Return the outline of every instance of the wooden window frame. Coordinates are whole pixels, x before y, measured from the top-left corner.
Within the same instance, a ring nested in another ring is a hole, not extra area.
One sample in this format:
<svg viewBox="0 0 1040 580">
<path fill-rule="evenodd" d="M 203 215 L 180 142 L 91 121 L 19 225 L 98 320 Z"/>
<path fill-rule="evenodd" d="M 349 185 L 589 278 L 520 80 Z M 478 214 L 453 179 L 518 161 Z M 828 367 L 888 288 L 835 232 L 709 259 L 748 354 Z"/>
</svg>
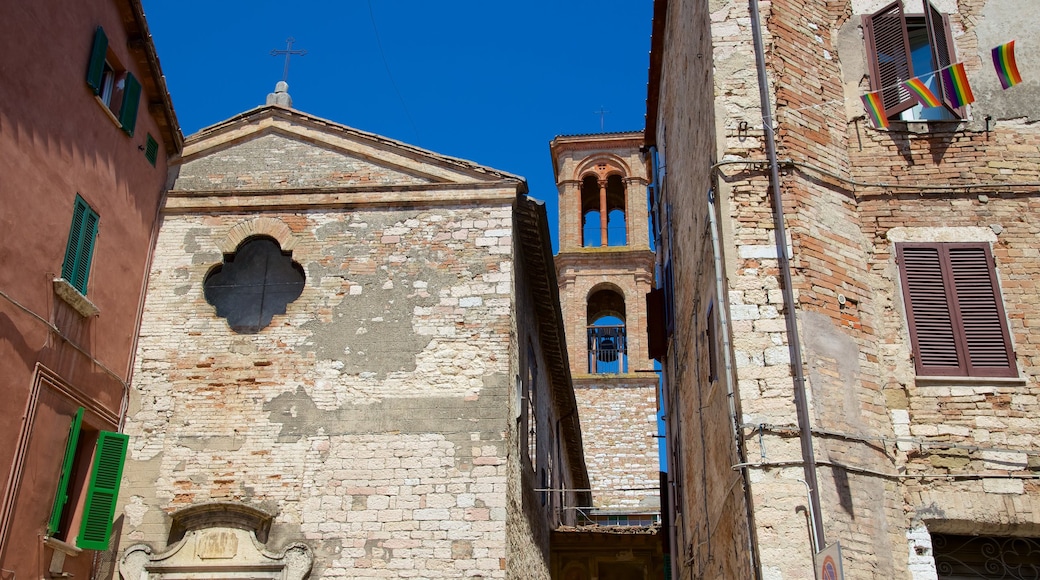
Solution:
<svg viewBox="0 0 1040 580">
<path fill-rule="evenodd" d="M 907 17 L 903 10 L 901 0 L 897 0 L 874 13 L 862 18 L 871 91 L 881 91 L 885 112 L 890 119 L 913 107 L 918 102 L 900 84 L 916 76 L 913 69 Z M 935 71 L 956 62 L 953 39 L 948 16 L 940 12 L 927 0 L 923 0 L 925 8 L 924 18 Z M 959 119 L 965 118 L 966 109 L 954 107 L 948 99 L 942 77 L 936 73 L 938 92 L 937 96 L 946 108 Z M 883 53 L 890 57 L 890 62 L 883 62 L 878 56 Z M 916 19 L 923 15 L 910 15 Z"/>
<path fill-rule="evenodd" d="M 90 271 L 99 224 L 99 214 L 89 206 L 81 196 L 77 195 L 75 199 L 73 215 L 62 268 L 62 277 L 82 295 L 86 297 Z"/>
<path fill-rule="evenodd" d="M 81 444 L 81 435 L 86 428 L 83 419 L 85 409 L 80 407 L 72 419 L 51 515 L 47 525 L 47 535 L 67 542 L 75 532 L 74 528 L 78 522 L 79 528 L 75 543 L 77 548 L 91 550 L 109 550 L 113 523 L 129 439 L 125 434 L 98 430 L 95 445 Z M 75 487 L 84 488 L 81 512 L 78 517 L 74 512 L 78 506 L 70 503 L 70 491 Z M 89 460 L 91 467 L 83 486 L 78 479 L 83 474 L 77 466 Z"/>
<path fill-rule="evenodd" d="M 123 131 L 129 136 L 134 136 L 142 88 L 140 83 L 132 73 L 124 68 L 109 48 L 108 38 L 102 26 L 97 26 L 87 69 L 86 82 L 99 102 L 103 105 Z M 121 96 L 116 94 L 115 89 L 121 83 Z M 117 109 L 113 96 L 119 96 Z"/>
<path fill-rule="evenodd" d="M 992 253 L 988 243 L 897 243 L 896 254 L 916 373 L 920 376 L 1018 377 L 1018 370 Z"/>
</svg>

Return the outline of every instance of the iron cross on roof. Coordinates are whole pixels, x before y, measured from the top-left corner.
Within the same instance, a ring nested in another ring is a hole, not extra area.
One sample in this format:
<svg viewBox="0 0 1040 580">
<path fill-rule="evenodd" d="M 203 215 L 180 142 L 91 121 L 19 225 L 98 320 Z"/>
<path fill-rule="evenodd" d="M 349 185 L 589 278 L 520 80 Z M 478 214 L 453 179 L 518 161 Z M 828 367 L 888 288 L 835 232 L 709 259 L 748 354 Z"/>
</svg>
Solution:
<svg viewBox="0 0 1040 580">
<path fill-rule="evenodd" d="M 604 130 L 604 122 L 606 114 L 611 113 L 602 106 L 601 105 L 600 110 L 593 112 L 600 116 L 601 132 L 605 131 Z"/>
<path fill-rule="evenodd" d="M 273 56 L 277 56 L 281 54 L 285 54 L 285 62 L 282 81 L 287 83 L 287 77 L 291 55 L 295 54 L 302 56 L 307 54 L 307 50 L 293 50 L 292 46 L 295 40 L 292 36 L 287 39 L 287 48 L 283 50 L 274 49 L 269 53 Z"/>
</svg>

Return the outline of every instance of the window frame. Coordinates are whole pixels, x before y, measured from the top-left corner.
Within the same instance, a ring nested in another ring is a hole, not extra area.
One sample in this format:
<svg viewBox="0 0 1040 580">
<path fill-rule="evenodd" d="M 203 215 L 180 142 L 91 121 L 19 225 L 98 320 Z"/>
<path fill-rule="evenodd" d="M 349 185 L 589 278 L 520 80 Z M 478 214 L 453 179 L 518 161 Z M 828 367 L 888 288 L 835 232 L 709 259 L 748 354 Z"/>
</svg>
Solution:
<svg viewBox="0 0 1040 580">
<path fill-rule="evenodd" d="M 901 0 L 898 0 L 869 15 L 864 15 L 862 20 L 871 91 L 881 91 L 885 113 L 889 119 L 900 120 L 898 116 L 918 103 L 901 84 L 917 76 L 914 72 L 909 37 L 908 18 L 903 9 Z M 909 18 L 924 18 L 938 91 L 937 95 L 943 106 L 959 120 L 964 119 L 966 114 L 965 107 L 954 107 L 947 96 L 943 78 L 937 71 L 956 62 L 953 39 L 948 16 L 938 11 L 929 0 L 924 0 L 924 15 L 911 14 Z M 878 54 L 891 54 L 892 63 L 883 63 Z"/>
<path fill-rule="evenodd" d="M 132 137 L 135 130 L 142 88 L 140 83 L 132 73 L 123 67 L 109 48 L 108 38 L 102 26 L 98 26 L 95 33 L 87 69 L 86 82 L 98 100 L 113 117 L 116 122 L 127 135 Z M 119 108 L 114 108 L 114 99 L 118 96 Z M 122 82 L 121 97 L 116 90 Z"/>
<path fill-rule="evenodd" d="M 78 193 L 75 199 L 72 220 L 61 270 L 63 278 L 83 296 L 87 295 L 89 277 L 99 226 L 100 216 Z"/>
<path fill-rule="evenodd" d="M 538 459 L 540 430 L 538 428 L 538 409 L 537 405 L 539 397 L 539 365 L 533 344 L 529 342 L 527 351 L 526 370 L 526 385 L 527 411 L 525 426 L 525 450 L 532 472 L 537 472 L 539 464 Z"/>
<path fill-rule="evenodd" d="M 918 376 L 989 378 L 1014 378 L 1020 376 L 990 244 L 983 242 L 905 242 L 896 244 L 896 259 L 915 369 Z M 998 347 L 978 348 L 993 344 L 992 339 L 998 332 L 1002 344 Z M 1002 358 L 1005 364 L 995 364 Z M 945 299 L 945 312 L 941 303 Z"/>
<path fill-rule="evenodd" d="M 75 547 L 90 550 L 108 550 L 129 440 L 127 434 L 99 430 L 93 445 L 81 445 L 82 434 L 89 427 L 84 422 L 85 408 L 79 407 L 71 422 L 54 501 L 46 531 L 48 537 L 58 537 L 67 543 L 75 533 Z M 76 486 L 82 489 L 82 510 L 75 514 L 80 502 L 70 503 L 70 492 Z M 76 467 L 89 459 L 90 469 L 81 480 L 73 481 L 82 471 Z M 78 532 L 74 528 L 78 522 Z"/>
</svg>

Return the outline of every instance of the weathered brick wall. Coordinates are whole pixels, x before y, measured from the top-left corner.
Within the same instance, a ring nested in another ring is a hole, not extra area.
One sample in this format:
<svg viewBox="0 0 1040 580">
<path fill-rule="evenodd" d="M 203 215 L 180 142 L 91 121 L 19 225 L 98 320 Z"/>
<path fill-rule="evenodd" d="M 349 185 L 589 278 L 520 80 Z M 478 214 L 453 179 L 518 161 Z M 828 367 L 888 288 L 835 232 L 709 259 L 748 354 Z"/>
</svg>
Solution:
<svg viewBox="0 0 1040 580">
<path fill-rule="evenodd" d="M 582 434 L 588 470 L 593 490 L 593 505 L 598 508 L 622 508 L 634 511 L 644 510 L 655 511 L 660 510 L 659 475 L 660 471 L 656 436 L 656 376 L 652 375 L 641 380 L 636 377 L 606 381 L 590 376 L 575 379 L 575 394 L 582 423 Z"/>
<path fill-rule="evenodd" d="M 804 362 L 809 391 L 827 542 L 841 541 L 847 578 L 929 577 L 913 548 L 924 523 L 935 532 L 1036 534 L 1030 452 L 1037 433 L 1025 417 L 1035 412 L 1034 349 L 1028 320 L 1036 314 L 1032 279 L 1038 254 L 1035 229 L 1028 222 L 1036 203 L 1040 148 L 1037 143 L 1035 90 L 1001 93 L 990 68 L 988 49 L 1018 34 L 1023 12 L 1037 10 L 1031 3 L 973 1 L 935 3 L 950 16 L 958 55 L 965 61 L 977 98 L 968 123 L 895 123 L 889 132 L 865 127 L 858 98 L 866 89 L 860 15 L 879 9 L 885 2 L 799 2 L 762 4 L 780 158 L 787 161 L 782 187 Z M 810 574 L 804 513 L 797 511 L 805 502 L 784 324 L 767 177 L 763 165 L 739 163 L 721 166 L 728 283 L 739 391 L 750 461 L 761 459 L 752 483 L 758 544 L 766 577 L 799 578 Z M 907 241 L 988 241 L 992 245 L 1022 374 L 1021 381 L 924 381 L 915 377 L 892 244 Z M 746 2 L 712 2 L 711 15 L 717 71 L 715 85 L 723 161 L 765 160 Z M 671 180 L 677 170 L 673 137 L 667 163 Z M 985 115 L 994 117 L 987 132 Z"/>
<path fill-rule="evenodd" d="M 176 186 L 182 190 L 231 190 L 243 188 L 264 188 L 281 189 L 370 185 L 409 184 L 430 183 L 429 179 L 345 155 L 335 150 L 315 147 L 309 143 L 273 132 L 231 148 L 219 151 L 181 167 Z"/>
<path fill-rule="evenodd" d="M 746 7 L 742 17 L 735 3 L 697 1 L 667 3 L 664 28 L 654 30 L 655 42 L 661 37 L 660 89 L 650 97 L 657 100 L 652 139 L 660 154 L 660 164 L 652 170 L 662 178 L 660 218 L 664 235 L 656 249 L 660 263 L 670 263 L 673 273 L 674 331 L 670 341 L 665 370 L 670 490 L 674 523 L 671 557 L 678 578 L 754 578 L 747 496 L 741 472 L 732 467 L 742 461 L 737 451 L 730 402 L 739 406 L 741 400 L 728 394 L 738 388 L 737 375 L 725 369 L 724 360 L 742 361 L 724 357 L 727 347 L 737 352 L 738 346 L 718 342 L 718 378 L 711 381 L 709 354 L 709 326 L 715 326 L 715 336 L 722 337 L 721 319 L 728 320 L 733 338 L 742 339 L 753 330 L 751 321 L 741 313 L 742 292 L 747 291 L 752 301 L 766 294 L 769 284 L 749 275 L 729 282 L 729 304 L 719 304 L 709 212 L 715 211 L 708 194 L 714 183 L 712 165 L 721 153 L 716 151 L 716 132 L 731 127 L 735 135 L 740 121 L 754 118 L 735 114 L 742 102 L 751 107 L 756 101 L 753 67 L 748 60 L 748 47 L 739 42 L 747 25 Z M 752 217 L 745 217 L 750 234 L 736 233 L 733 223 L 721 222 L 730 236 L 753 235 L 764 239 Z M 756 391 L 760 379 L 768 378 L 765 372 L 741 378 L 740 387 Z M 716 111 L 711 106 L 716 79 L 726 83 Z M 734 252 L 729 245 L 720 248 L 724 259 Z M 747 142 L 734 136 L 733 143 Z"/>
<path fill-rule="evenodd" d="M 585 459 L 593 488 L 593 506 L 624 511 L 658 511 L 660 503 L 659 482 L 660 465 L 656 437 L 656 376 L 645 372 L 655 368 L 648 357 L 645 295 L 652 289 L 653 267 L 645 208 L 647 174 L 645 162 L 639 150 L 642 135 L 634 133 L 556 137 L 551 146 L 560 198 L 560 251 L 556 259 L 560 297 L 567 338 L 567 347 L 580 415 Z M 626 194 L 627 245 L 582 248 L 581 179 L 587 175 L 597 175 L 597 164 L 623 174 Z M 627 353 L 627 371 L 621 366 L 608 366 L 609 373 L 598 373 L 603 368 L 591 368 L 587 328 L 597 321 L 589 318 L 589 298 L 599 290 L 611 290 L 622 297 Z"/>
<path fill-rule="evenodd" d="M 656 375 L 646 373 L 654 364 L 647 358 L 645 296 L 650 288 L 646 266 L 635 265 L 637 276 L 631 269 L 575 268 L 576 278 L 567 277 L 560 288 L 571 368 L 582 428 L 585 459 L 594 491 L 593 498 L 595 507 L 659 509 L 659 481 L 660 465 L 656 438 L 657 386 Z M 627 373 L 598 375 L 590 372 L 587 330 L 586 300 L 594 288 L 602 287 L 605 280 L 618 283 L 614 287 L 623 289 L 626 305 Z"/>
<path fill-rule="evenodd" d="M 479 575 L 504 578 L 507 432 L 513 383 L 509 370 L 512 290 L 512 216 L 510 206 L 431 210 L 316 211 L 266 214 L 286 224 L 294 239 L 292 258 L 308 273 L 304 293 L 257 335 L 234 334 L 201 293 L 206 273 L 223 258 L 219 249 L 231 230 L 254 215 L 167 216 L 158 242 L 135 376 L 136 392 L 126 427 L 133 441 L 122 500 L 126 516 L 122 542 L 145 541 L 163 547 L 171 512 L 202 501 L 240 501 L 276 512 L 271 545 L 304 538 L 316 551 L 315 573 L 319 577 L 385 577 L 409 574 L 430 578 Z"/>
</svg>

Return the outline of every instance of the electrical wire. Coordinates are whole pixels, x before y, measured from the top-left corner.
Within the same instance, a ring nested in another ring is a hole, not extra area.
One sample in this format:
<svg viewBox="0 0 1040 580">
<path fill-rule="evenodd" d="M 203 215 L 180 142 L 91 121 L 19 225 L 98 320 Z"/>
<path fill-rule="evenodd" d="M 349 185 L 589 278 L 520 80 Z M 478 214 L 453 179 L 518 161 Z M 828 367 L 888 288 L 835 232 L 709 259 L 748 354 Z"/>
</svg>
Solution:
<svg viewBox="0 0 1040 580">
<path fill-rule="evenodd" d="M 1014 182 L 1010 181 L 939 185 L 926 185 L 860 181 L 840 175 L 829 170 L 807 163 L 790 159 L 780 160 L 781 166 L 799 169 L 803 169 L 821 174 L 850 185 L 858 187 L 878 188 L 885 190 L 932 191 L 942 191 L 947 192 L 951 190 L 988 188 L 1000 188 L 1007 189 L 1013 187 L 1031 188 L 1040 187 L 1040 182 Z M 764 170 L 769 169 L 768 161 L 763 159 L 727 159 L 711 165 L 711 170 L 725 177 L 733 177 L 722 172 L 720 167 L 732 165 L 745 165 Z"/>
<path fill-rule="evenodd" d="M 378 49 L 391 84 L 401 104 L 407 119 L 415 135 L 416 141 L 421 141 L 418 130 L 403 98 L 395 82 L 383 49 L 377 27 L 372 6 L 371 0 L 368 0 L 368 5 L 370 17 Z"/>
<path fill-rule="evenodd" d="M 970 451 L 1013 453 L 1035 453 L 1036 450 L 1032 448 L 988 447 L 910 437 L 896 437 L 874 436 L 850 433 L 817 428 L 812 428 L 812 434 L 837 437 L 847 440 L 865 443 L 875 441 L 885 445 L 910 444 L 920 448 L 962 449 Z M 746 429 L 766 431 L 774 434 L 794 436 L 797 431 L 797 426 L 793 425 L 754 424 L 746 423 L 741 426 Z"/>
</svg>

